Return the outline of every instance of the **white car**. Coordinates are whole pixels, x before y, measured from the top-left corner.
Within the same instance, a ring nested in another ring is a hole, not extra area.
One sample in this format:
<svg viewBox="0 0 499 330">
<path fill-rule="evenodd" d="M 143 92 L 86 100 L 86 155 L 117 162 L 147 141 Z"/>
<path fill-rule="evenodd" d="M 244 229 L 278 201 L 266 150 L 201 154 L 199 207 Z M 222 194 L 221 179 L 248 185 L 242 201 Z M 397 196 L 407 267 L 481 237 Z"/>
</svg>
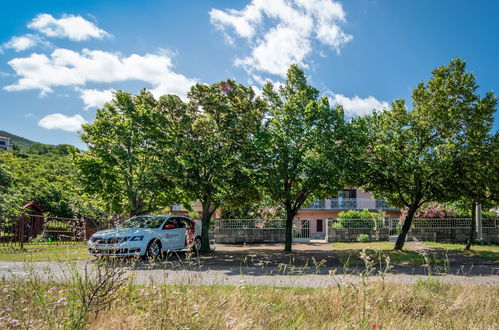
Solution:
<svg viewBox="0 0 499 330">
<path fill-rule="evenodd" d="M 92 255 L 99 256 L 138 256 L 156 258 L 160 256 L 163 252 L 175 250 L 188 249 L 199 250 L 201 247 L 201 228 L 200 221 L 194 221 L 186 217 L 171 215 L 148 215 L 133 217 L 120 224 L 117 228 L 99 231 L 92 235 L 87 243 L 89 251 Z"/>
</svg>

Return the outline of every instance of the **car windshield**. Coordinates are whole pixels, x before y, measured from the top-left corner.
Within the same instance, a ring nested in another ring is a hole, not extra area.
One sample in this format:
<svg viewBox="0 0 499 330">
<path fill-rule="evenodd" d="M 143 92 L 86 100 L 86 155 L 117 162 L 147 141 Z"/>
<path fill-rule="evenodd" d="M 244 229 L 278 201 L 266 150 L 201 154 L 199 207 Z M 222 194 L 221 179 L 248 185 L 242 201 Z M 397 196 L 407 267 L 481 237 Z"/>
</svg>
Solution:
<svg viewBox="0 0 499 330">
<path fill-rule="evenodd" d="M 129 219 L 122 223 L 119 227 L 122 228 L 157 228 L 162 224 L 165 219 L 162 217 L 140 216 L 138 216 Z"/>
</svg>

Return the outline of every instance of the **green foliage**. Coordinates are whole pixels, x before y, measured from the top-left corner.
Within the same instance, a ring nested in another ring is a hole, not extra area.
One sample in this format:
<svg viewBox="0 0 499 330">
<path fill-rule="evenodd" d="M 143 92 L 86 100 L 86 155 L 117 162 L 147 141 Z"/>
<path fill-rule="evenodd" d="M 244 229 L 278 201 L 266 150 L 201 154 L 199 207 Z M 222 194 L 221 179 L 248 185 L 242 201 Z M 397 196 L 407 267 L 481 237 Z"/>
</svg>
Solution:
<svg viewBox="0 0 499 330">
<path fill-rule="evenodd" d="M 176 102 L 175 107 L 166 107 L 164 111 L 169 112 L 181 109 L 182 134 L 175 142 L 164 135 L 160 140 L 172 142 L 163 144 L 162 148 L 169 149 L 176 156 L 175 160 L 164 163 L 165 172 L 175 178 L 178 185 L 191 199 L 200 201 L 203 207 L 203 249 L 208 249 L 208 231 L 212 216 L 219 207 L 224 206 L 228 208 L 241 207 L 252 201 L 260 200 L 260 195 L 254 184 L 252 167 L 256 162 L 254 149 L 252 142 L 262 122 L 262 105 L 260 100 L 256 98 L 252 89 L 236 83 L 230 79 L 211 85 L 196 84 L 188 92 L 189 104 Z"/>
<path fill-rule="evenodd" d="M 345 176 L 343 171 L 354 155 L 348 151 L 348 135 L 350 126 L 345 121 L 342 107 L 331 108 L 326 97 L 319 98 L 319 91 L 308 84 L 304 74 L 295 64 L 289 68 L 284 85 L 276 89 L 270 82 L 263 88 L 263 97 L 266 103 L 266 111 L 264 128 L 257 140 L 260 164 L 257 170 L 262 189 L 271 197 L 273 201 L 280 204 L 285 211 L 287 220 L 286 242 L 285 249 L 291 250 L 291 232 L 292 220 L 304 203 L 313 199 L 330 197 L 343 187 Z"/>
<path fill-rule="evenodd" d="M 163 173 L 164 169 L 161 164 L 172 159 L 173 155 L 169 152 L 159 153 L 157 147 L 160 142 L 157 135 L 164 131 L 174 136 L 177 132 L 171 129 L 178 123 L 171 122 L 176 119 L 163 115 L 163 108 L 169 105 L 170 98 L 161 97 L 159 101 L 154 98 L 150 92 L 142 90 L 138 95 L 134 95 L 120 91 L 116 92 L 112 103 L 108 103 L 98 110 L 95 119 L 91 124 L 83 125 L 81 137 L 88 147 L 88 151 L 84 153 L 77 153 L 73 148 L 72 155 L 81 181 L 87 193 L 99 195 L 106 203 L 106 207 L 109 211 L 122 214 L 126 213 L 133 215 L 149 213 L 182 201 L 181 194 Z M 175 102 L 182 102 L 176 97 Z"/>
<path fill-rule="evenodd" d="M 66 144 L 52 145 L 44 144 L 36 142 L 33 142 L 25 151 L 29 154 L 34 154 L 41 155 L 45 154 L 64 155 L 69 155 L 69 149 L 71 146 Z"/>
<path fill-rule="evenodd" d="M 472 74 L 465 71 L 465 63 L 459 59 L 455 59 L 447 66 L 442 66 L 433 71 L 433 77 L 426 83 L 420 83 L 413 93 L 413 111 L 408 111 L 403 100 L 395 100 L 390 109 L 375 113 L 367 119 L 368 126 L 367 135 L 369 140 L 364 167 L 357 170 L 363 175 L 363 188 L 388 201 L 391 205 L 409 208 L 408 213 L 396 244 L 396 249 L 401 249 L 414 214 L 421 205 L 430 201 L 447 201 L 455 198 L 454 194 L 449 192 L 450 189 L 457 190 L 460 183 L 459 172 L 450 170 L 463 159 L 459 151 L 466 148 L 467 136 L 482 135 L 490 128 L 496 103 L 493 93 L 488 93 L 483 99 L 478 95 L 476 82 Z"/>
<path fill-rule="evenodd" d="M 32 200 L 36 201 L 48 215 L 66 217 L 83 216 L 99 216 L 102 212 L 99 201 L 84 193 L 77 183 L 76 172 L 71 160 L 68 156 L 52 155 L 28 155 L 9 152 L 0 154 L 0 177 L 5 177 L 1 173 L 8 173 L 8 185 L 3 184 L 0 190 L 0 213 L 17 214 L 21 211 L 21 206 Z"/>
<path fill-rule="evenodd" d="M 338 213 L 338 219 L 383 219 L 385 215 L 381 212 L 370 212 L 369 210 L 365 209 L 363 210 L 353 210 L 343 211 Z"/>
<path fill-rule="evenodd" d="M 359 234 L 356 239 L 358 243 L 359 242 L 369 242 L 370 240 L 370 236 L 367 234 Z"/>
</svg>

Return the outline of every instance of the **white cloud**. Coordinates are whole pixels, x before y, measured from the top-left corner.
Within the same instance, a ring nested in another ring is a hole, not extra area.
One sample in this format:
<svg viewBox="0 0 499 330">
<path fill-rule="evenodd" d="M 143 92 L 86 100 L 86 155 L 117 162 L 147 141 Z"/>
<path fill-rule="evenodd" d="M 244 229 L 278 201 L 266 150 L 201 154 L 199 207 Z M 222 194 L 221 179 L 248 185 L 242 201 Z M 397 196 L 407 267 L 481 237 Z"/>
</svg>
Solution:
<svg viewBox="0 0 499 330">
<path fill-rule="evenodd" d="M 342 105 L 344 109 L 346 115 L 350 117 L 354 117 L 369 114 L 375 109 L 380 110 L 384 108 L 389 108 L 389 104 L 386 102 L 377 100 L 374 96 L 369 96 L 365 98 L 361 98 L 357 96 L 350 98 L 341 94 L 336 94 L 331 92 L 327 92 L 331 105 Z"/>
<path fill-rule="evenodd" d="M 38 123 L 39 126 L 50 130 L 54 129 L 58 129 L 71 132 L 74 132 L 80 129 L 82 124 L 86 123 L 85 119 L 79 115 L 75 115 L 71 117 L 59 113 L 55 113 L 46 116 L 41 119 Z"/>
<path fill-rule="evenodd" d="M 243 67 L 248 73 L 252 74 L 256 71 L 285 76 L 286 72 L 290 65 L 295 63 L 307 67 L 306 59 L 313 51 L 314 42 L 330 47 L 338 53 L 342 45 L 350 41 L 353 37 L 345 33 L 339 25 L 345 21 L 345 14 L 340 3 L 329 0 L 275 0 L 271 1 L 259 0 L 254 0 L 241 10 L 230 9 L 226 10 L 212 9 L 210 15 L 212 24 L 224 31 L 231 27 L 234 31 L 236 36 L 248 40 L 251 50 L 250 56 L 235 59 L 235 65 Z M 231 36 L 226 35 L 226 40 L 233 40 Z"/>
<path fill-rule="evenodd" d="M 113 89 L 102 90 L 92 89 L 77 89 L 80 93 L 80 97 L 85 105 L 85 109 L 96 108 L 102 107 L 106 102 L 110 102 L 113 97 Z"/>
<path fill-rule="evenodd" d="M 58 19 L 49 14 L 39 14 L 28 24 L 28 28 L 38 31 L 48 37 L 67 38 L 74 41 L 83 41 L 92 38 L 101 39 L 105 37 L 110 37 L 110 34 L 96 26 L 96 25 L 80 16 L 70 15 L 66 15 Z"/>
<path fill-rule="evenodd" d="M 21 36 L 14 36 L 7 42 L 2 45 L 2 48 L 9 48 L 13 49 L 17 52 L 19 52 L 33 47 L 37 44 L 37 40 L 35 36 L 28 34 Z"/>
<path fill-rule="evenodd" d="M 34 89 L 39 89 L 42 95 L 52 92 L 54 87 L 61 86 L 84 86 L 88 83 L 109 83 L 133 80 L 142 81 L 151 85 L 153 94 L 157 96 L 168 93 L 176 94 L 184 98 L 188 90 L 196 81 L 174 72 L 171 55 L 164 51 L 159 54 L 149 54 L 141 55 L 133 54 L 127 57 L 99 50 L 83 49 L 80 53 L 72 50 L 59 48 L 55 50 L 49 55 L 32 53 L 29 57 L 11 59 L 8 63 L 14 70 L 16 75 L 20 77 L 16 83 L 3 87 L 8 91 L 14 91 Z"/>
</svg>

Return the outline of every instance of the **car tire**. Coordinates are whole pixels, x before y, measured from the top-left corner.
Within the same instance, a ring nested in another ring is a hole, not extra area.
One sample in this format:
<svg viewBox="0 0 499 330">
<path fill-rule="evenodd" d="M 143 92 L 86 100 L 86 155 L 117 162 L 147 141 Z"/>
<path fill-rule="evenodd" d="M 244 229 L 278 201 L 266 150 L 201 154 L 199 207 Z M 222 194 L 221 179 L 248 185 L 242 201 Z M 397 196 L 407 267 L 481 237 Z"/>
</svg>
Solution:
<svg viewBox="0 0 499 330">
<path fill-rule="evenodd" d="M 161 243 L 159 240 L 155 239 L 156 240 L 151 240 L 148 245 L 144 256 L 146 260 L 147 259 L 150 259 L 155 260 L 159 259 L 162 255 L 162 248 Z"/>
<path fill-rule="evenodd" d="M 201 237 L 199 236 L 198 235 L 195 239 L 191 249 L 192 249 L 192 251 L 196 252 L 200 250 L 201 249 L 202 241 Z"/>
</svg>

